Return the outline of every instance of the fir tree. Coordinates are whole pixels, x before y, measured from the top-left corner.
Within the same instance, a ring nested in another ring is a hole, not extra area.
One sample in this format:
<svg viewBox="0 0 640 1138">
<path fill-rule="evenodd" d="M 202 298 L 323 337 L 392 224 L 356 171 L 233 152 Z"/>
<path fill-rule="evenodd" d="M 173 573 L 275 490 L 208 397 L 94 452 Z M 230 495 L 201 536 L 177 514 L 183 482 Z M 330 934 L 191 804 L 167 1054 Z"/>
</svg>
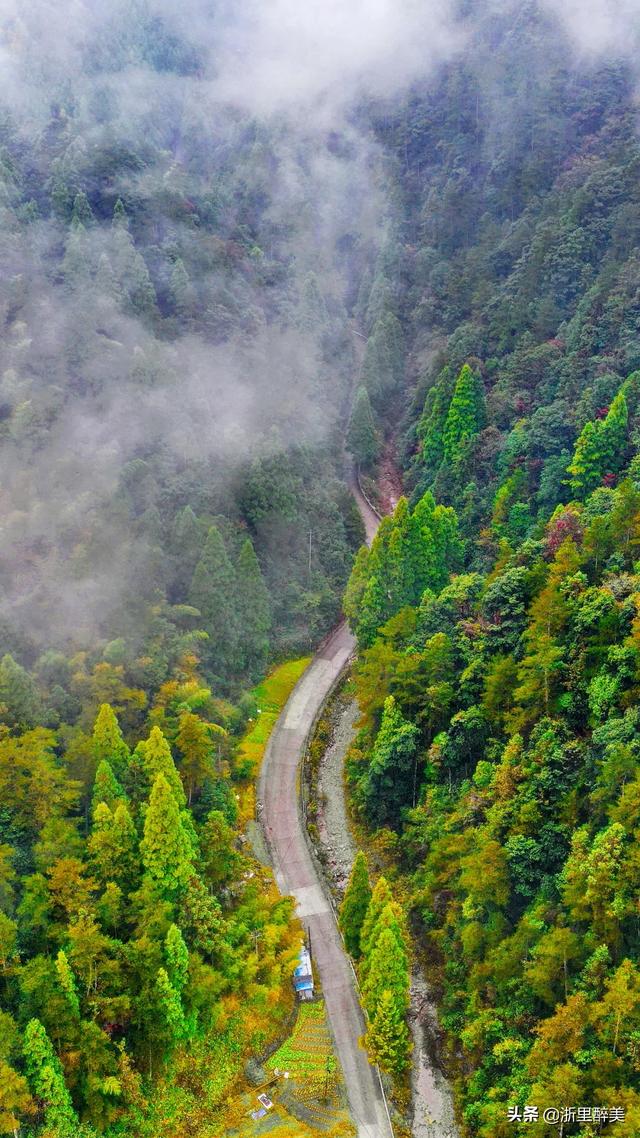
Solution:
<svg viewBox="0 0 640 1138">
<path fill-rule="evenodd" d="M 165 938 L 164 953 L 167 973 L 173 987 L 177 993 L 181 993 L 187 981 L 189 965 L 189 952 L 181 933 L 176 925 L 172 923 Z"/>
<path fill-rule="evenodd" d="M 380 876 L 373 889 L 371 898 L 362 927 L 360 935 L 360 945 L 362 954 L 367 958 L 370 954 L 373 944 L 373 939 L 377 922 L 386 906 L 392 901 L 392 894 L 388 881 L 384 876 Z"/>
<path fill-rule="evenodd" d="M 26 1027 L 23 1047 L 27 1077 L 32 1093 L 43 1102 L 46 1122 L 55 1138 L 75 1138 L 79 1127 L 79 1122 L 72 1105 L 71 1097 L 65 1083 L 62 1068 L 44 1027 L 38 1019 L 32 1019 Z"/>
<path fill-rule="evenodd" d="M 217 672 L 222 673 L 234 664 L 238 639 L 238 620 L 236 608 L 236 582 L 233 568 L 226 553 L 220 532 L 216 526 L 212 526 L 209 531 L 201 557 L 196 567 L 190 589 L 189 601 L 202 615 L 204 626 L 209 636 L 207 655 L 210 662 Z"/>
<path fill-rule="evenodd" d="M 158 774 L 162 774 L 170 787 L 176 801 L 180 807 L 184 807 L 187 801 L 183 785 L 174 762 L 169 744 L 158 726 L 153 726 L 148 739 L 140 744 L 138 749 L 142 755 L 149 785 L 153 785 Z"/>
<path fill-rule="evenodd" d="M 80 1006 L 76 988 L 75 978 L 67 957 L 64 951 L 59 950 L 56 960 L 56 971 L 59 983 L 73 1017 L 78 1020 L 80 1016 Z"/>
<path fill-rule="evenodd" d="M 363 796 L 368 816 L 375 825 L 398 825 L 403 807 L 414 804 L 416 789 L 416 770 L 418 746 L 418 728 L 404 718 L 393 697 L 389 696 L 385 701 L 383 717 L 373 750 L 363 789 Z"/>
<path fill-rule="evenodd" d="M 361 954 L 360 936 L 371 898 L 372 894 L 370 885 L 366 860 L 364 853 L 360 849 L 356 856 L 340 910 L 339 922 L 344 938 L 346 947 L 353 958 L 358 959 Z"/>
<path fill-rule="evenodd" d="M 624 391 L 620 391 L 614 399 L 604 420 L 587 421 L 577 441 L 572 461 L 566 471 L 570 474 L 569 484 L 574 491 L 583 497 L 600 485 L 607 474 L 613 474 L 620 470 L 625 455 L 628 425 L 628 409 Z"/>
<path fill-rule="evenodd" d="M 378 1005 L 369 1020 L 364 1044 L 371 1059 L 385 1072 L 393 1076 L 401 1076 L 407 1068 L 411 1051 L 411 1045 L 409 1033 L 405 1018 L 391 990 L 385 989 L 381 994 Z"/>
<path fill-rule="evenodd" d="M 116 803 L 125 797 L 123 789 L 113 772 L 110 762 L 103 758 L 99 763 L 96 771 L 92 796 L 92 814 L 99 803 L 104 803 L 111 809 L 115 808 Z"/>
<path fill-rule="evenodd" d="M 175 516 L 171 533 L 171 549 L 175 564 L 174 580 L 182 599 L 186 597 L 197 564 L 202 553 L 205 537 L 202 526 L 191 507 L 187 505 L 184 509 L 178 512 Z"/>
<path fill-rule="evenodd" d="M 162 895 L 172 898 L 185 887 L 193 872 L 194 852 L 191 841 L 181 819 L 178 804 L 164 775 L 160 772 L 155 779 L 145 817 L 143 837 L 140 848 L 144 868 Z"/>
<path fill-rule="evenodd" d="M 486 410 L 483 383 L 466 363 L 459 373 L 443 431 L 443 445 L 444 457 L 449 464 L 453 464 L 460 455 L 462 444 L 476 436 L 486 423 Z"/>
<path fill-rule="evenodd" d="M 74 198 L 71 220 L 71 228 L 75 228 L 81 226 L 87 229 L 95 220 L 89 201 L 84 191 L 79 191 Z"/>
<path fill-rule="evenodd" d="M 186 1037 L 187 1032 L 184 1014 L 179 994 L 172 985 L 166 970 L 162 966 L 158 971 L 156 980 L 154 996 L 154 1008 L 156 1024 L 156 1029 L 154 1035 L 154 1043 L 160 1043 L 164 1054 L 168 1055 L 182 1039 Z"/>
<path fill-rule="evenodd" d="M 269 650 L 269 633 L 272 623 L 270 598 L 251 539 L 247 538 L 241 548 L 236 567 L 236 611 L 242 639 L 241 645 L 243 670 L 256 679 L 264 671 Z"/>
<path fill-rule="evenodd" d="M 387 927 L 382 929 L 371 950 L 368 964 L 367 975 L 363 988 L 364 1005 L 370 1017 L 374 1020 L 384 991 L 388 990 L 392 993 L 395 1010 L 402 1016 L 406 1015 L 409 1005 L 410 976 L 406 950 L 403 944 L 392 928 Z"/>
<path fill-rule="evenodd" d="M 114 709 L 106 703 L 101 705 L 94 725 L 92 745 L 94 757 L 98 764 L 105 760 L 109 765 L 116 778 L 120 779 L 126 770 L 130 757 L 130 752 L 123 738 Z"/>
<path fill-rule="evenodd" d="M 380 450 L 380 440 L 375 424 L 368 392 L 364 386 L 360 386 L 357 391 L 350 419 L 346 441 L 348 449 L 358 464 L 365 469 L 371 467 L 378 457 Z"/>
</svg>

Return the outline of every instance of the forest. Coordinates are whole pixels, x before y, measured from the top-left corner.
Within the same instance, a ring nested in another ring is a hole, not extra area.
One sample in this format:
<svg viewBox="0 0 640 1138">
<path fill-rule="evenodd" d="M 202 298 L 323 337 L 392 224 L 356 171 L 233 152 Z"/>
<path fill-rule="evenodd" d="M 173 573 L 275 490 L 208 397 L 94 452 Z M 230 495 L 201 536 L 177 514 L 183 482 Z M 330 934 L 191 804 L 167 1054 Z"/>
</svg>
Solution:
<svg viewBox="0 0 640 1138">
<path fill-rule="evenodd" d="M 444 69 L 437 81 L 373 122 L 395 170 L 402 219 L 369 287 L 388 291 L 406 349 L 405 378 L 390 418 L 405 472 L 405 496 L 355 563 L 344 604 L 360 648 L 354 675 L 363 724 L 347 768 L 354 809 L 372 833 L 374 858 L 392 875 L 410 916 L 415 944 L 438 995 L 447 1067 L 453 1077 L 462 1135 L 497 1138 L 519 1131 L 507 1108 L 539 1108 L 521 1131 L 544 1134 L 639 1133 L 640 988 L 638 922 L 638 700 L 640 693 L 640 522 L 638 302 L 638 142 L 634 75 L 619 58 L 573 68 L 564 42 L 550 38 L 545 15 L 529 4 L 517 27 L 480 17 L 474 31 L 474 58 Z M 363 468 L 372 470 L 379 459 L 385 399 L 366 372 L 354 439 Z M 543 1122 L 544 1107 L 583 1104 L 600 1108 L 593 1121 Z"/>
<path fill-rule="evenodd" d="M 356 964 L 367 1022 L 363 1043 L 391 1089 L 410 1085 L 409 986 L 412 960 L 420 960 L 439 1007 L 441 1065 L 453 1085 L 460 1136 L 640 1134 L 640 927 L 638 921 L 640 806 L 640 138 L 637 109 L 637 13 L 628 5 L 617 22 L 594 0 L 585 20 L 549 0 L 404 5 L 362 37 L 368 2 L 338 16 L 328 7 L 311 32 L 295 5 L 236 6 L 133 0 L 56 12 L 43 0 L 25 7 L 9 0 L 0 15 L 0 508 L 0 1133 L 28 1138 L 229 1134 L 219 1110 L 246 1061 L 285 1037 L 301 926 L 247 836 L 263 744 L 264 676 L 289 677 L 266 714 L 279 712 L 302 666 L 345 612 L 358 644 L 352 675 L 361 718 L 347 761 L 347 795 L 361 847 L 339 917 L 345 945 Z M 369 549 L 352 491 L 353 473 L 382 510 L 390 465 L 404 488 Z M 556 1105 L 599 1108 L 591 1121 L 517 1123 L 508 1112 Z"/>
</svg>

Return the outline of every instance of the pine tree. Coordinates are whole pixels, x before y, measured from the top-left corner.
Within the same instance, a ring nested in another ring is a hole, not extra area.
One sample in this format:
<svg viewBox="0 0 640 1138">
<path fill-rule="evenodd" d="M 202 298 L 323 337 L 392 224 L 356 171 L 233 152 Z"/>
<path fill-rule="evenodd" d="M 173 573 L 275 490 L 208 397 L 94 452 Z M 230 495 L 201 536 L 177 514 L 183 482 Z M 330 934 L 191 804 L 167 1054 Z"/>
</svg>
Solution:
<svg viewBox="0 0 640 1138">
<path fill-rule="evenodd" d="M 80 1006 L 76 987 L 75 978 L 67 957 L 64 951 L 59 950 L 56 960 L 56 971 L 59 983 L 69 1007 L 72 1015 L 75 1019 L 80 1019 Z"/>
<path fill-rule="evenodd" d="M 463 443 L 476 436 L 486 423 L 486 410 L 483 383 L 466 363 L 459 373 L 443 431 L 443 443 L 444 457 L 449 464 L 454 464 L 459 455 Z"/>
<path fill-rule="evenodd" d="M 181 755 L 180 773 L 187 795 L 187 803 L 191 806 L 193 796 L 214 773 L 212 726 L 190 711 L 182 711 L 179 720 L 179 730 L 176 739 L 176 745 Z M 216 730 L 226 735 L 221 727 Z"/>
<path fill-rule="evenodd" d="M 226 553 L 220 532 L 216 526 L 212 526 L 209 531 L 201 557 L 196 567 L 190 590 L 189 601 L 202 615 L 204 627 L 209 635 L 207 654 L 209 661 L 218 673 L 223 674 L 225 670 L 235 665 L 238 636 L 236 602 L 236 582 L 233 568 Z"/>
<path fill-rule="evenodd" d="M 346 441 L 347 448 L 361 467 L 366 469 L 372 466 L 380 454 L 380 439 L 375 424 L 368 392 L 364 386 L 360 386 L 357 391 L 350 419 Z"/>
<path fill-rule="evenodd" d="M 444 430 L 449 407 L 452 399 L 454 383 L 450 368 L 446 367 L 440 374 L 434 385 L 430 388 L 427 394 L 422 415 L 417 428 L 417 433 L 422 445 L 422 461 L 433 479 L 444 457 Z"/>
<path fill-rule="evenodd" d="M 241 548 L 236 567 L 236 610 L 241 636 L 242 669 L 255 679 L 264 672 L 269 650 L 269 633 L 272 623 L 270 598 L 251 539 L 247 538 Z"/>
<path fill-rule="evenodd" d="M 130 757 L 130 753 L 122 735 L 115 712 L 109 704 L 101 704 L 94 727 L 92 745 L 93 753 L 96 761 L 99 765 L 103 760 L 108 762 L 115 776 L 119 780 L 126 770 Z"/>
<path fill-rule="evenodd" d="M 181 819 L 178 804 L 164 775 L 160 772 L 155 779 L 145 817 L 143 838 L 140 845 L 140 850 L 144 867 L 161 894 L 170 899 L 185 887 L 193 872 L 194 852 L 191 841 Z"/>
<path fill-rule="evenodd" d="M 411 1043 L 408 1029 L 404 1015 L 399 1007 L 392 991 L 384 989 L 376 1009 L 369 1021 L 364 1044 L 371 1059 L 379 1066 L 381 1070 L 394 1076 L 401 1076 L 407 1068 L 411 1051 Z"/>
<path fill-rule="evenodd" d="M 103 884 L 114 883 L 125 893 L 130 892 L 137 880 L 139 872 L 139 860 L 137 850 L 137 833 L 126 802 L 119 800 L 113 813 L 105 803 L 99 803 L 94 812 L 94 823 L 92 832 L 88 840 L 88 847 L 93 871 Z"/>
<path fill-rule="evenodd" d="M 181 993 L 187 981 L 189 965 L 189 952 L 181 933 L 176 925 L 172 923 L 165 938 L 164 953 L 167 973 L 171 983 L 176 992 Z"/>
<path fill-rule="evenodd" d="M 394 698 L 390 695 L 385 702 L 381 725 L 377 735 L 369 766 L 363 785 L 363 797 L 368 817 L 374 825 L 399 825 L 402 808 L 412 804 L 415 798 L 416 778 L 416 767 L 418 755 L 418 728 L 405 719 Z"/>
<path fill-rule="evenodd" d="M 194 315 L 196 300 L 196 294 L 182 259 L 178 257 L 175 261 L 171 272 L 170 285 L 171 296 L 176 314 L 183 321 L 187 320 Z"/>
<path fill-rule="evenodd" d="M 372 895 L 366 859 L 364 853 L 360 850 L 357 854 L 352 868 L 347 888 L 340 909 L 339 924 L 344 937 L 346 947 L 352 957 L 358 959 L 361 954 L 360 936 Z"/>
<path fill-rule="evenodd" d="M 582 498 L 601 484 L 605 475 L 615 473 L 620 470 L 625 455 L 628 425 L 628 409 L 624 391 L 620 391 L 614 399 L 604 420 L 587 421 L 577 441 L 573 458 L 566 472 L 571 476 L 567 483 Z"/>
<path fill-rule="evenodd" d="M 380 876 L 373 889 L 371 898 L 362 927 L 360 937 L 360 945 L 362 954 L 366 957 L 370 956 L 376 924 L 386 906 L 393 900 L 391 891 L 388 881 L 384 876 Z"/>
<path fill-rule="evenodd" d="M 71 228 L 76 228 L 80 225 L 86 229 L 95 222 L 95 218 L 86 194 L 84 191 L 79 191 L 74 198 L 71 220 Z"/>
<path fill-rule="evenodd" d="M 173 986 L 165 969 L 162 967 L 158 970 L 153 1000 L 156 1024 L 154 1034 L 154 1043 L 160 1043 L 164 1054 L 168 1055 L 187 1034 L 185 1019 L 180 997 Z"/>
<path fill-rule="evenodd" d="M 46 1124 L 56 1138 L 75 1138 L 79 1128 L 79 1122 L 72 1105 L 71 1098 L 66 1086 L 61 1065 L 55 1053 L 42 1023 L 37 1019 L 32 1019 L 26 1027 L 23 1047 L 27 1077 L 32 1093 L 44 1103 Z"/>
<path fill-rule="evenodd" d="M 99 803 L 105 803 L 112 810 L 118 801 L 125 799 L 124 790 L 114 774 L 110 762 L 104 759 L 99 762 L 96 772 L 92 796 L 92 814 Z"/>
<path fill-rule="evenodd" d="M 389 990 L 392 994 L 396 1011 L 404 1017 L 409 1006 L 410 976 L 406 948 L 391 927 L 384 927 L 376 938 L 370 953 L 366 979 L 363 986 L 363 995 L 365 1007 L 370 1017 L 375 1018 L 384 991 Z"/>
<path fill-rule="evenodd" d="M 163 774 L 179 806 L 184 807 L 187 801 L 182 781 L 175 765 L 169 744 L 158 726 L 153 726 L 148 739 L 139 744 L 139 750 L 142 755 L 148 779 L 149 785 L 153 785 L 158 774 Z"/>
<path fill-rule="evenodd" d="M 180 598 L 185 600 L 197 564 L 202 553 L 205 537 L 202 526 L 191 507 L 188 505 L 177 513 L 174 519 L 171 535 L 171 550 L 175 563 L 174 579 L 176 586 L 180 591 Z"/>
<path fill-rule="evenodd" d="M 121 198 L 118 198 L 115 204 L 113 214 L 113 221 L 112 223 L 114 228 L 123 228 L 128 229 L 129 223 L 127 212 L 123 202 Z"/>
</svg>

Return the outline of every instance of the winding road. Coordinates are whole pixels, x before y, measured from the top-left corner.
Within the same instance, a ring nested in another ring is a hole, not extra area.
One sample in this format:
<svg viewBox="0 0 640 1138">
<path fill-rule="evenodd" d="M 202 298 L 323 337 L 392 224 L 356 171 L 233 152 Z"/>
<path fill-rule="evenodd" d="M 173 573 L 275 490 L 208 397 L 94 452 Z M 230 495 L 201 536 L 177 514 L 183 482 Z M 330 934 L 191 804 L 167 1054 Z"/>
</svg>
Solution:
<svg viewBox="0 0 640 1138">
<path fill-rule="evenodd" d="M 309 734 L 328 695 L 348 664 L 355 650 L 355 640 L 344 621 L 326 641 L 297 684 L 272 732 L 261 771 L 259 795 L 262 806 L 262 823 L 277 882 L 282 893 L 296 897 L 298 915 L 308 930 L 315 964 L 321 979 L 327 1013 L 346 1084 L 350 1110 L 360 1138 L 394 1138 L 377 1073 L 358 1042 L 365 1028 L 351 964 L 345 952 L 333 913 L 308 847 L 300 807 L 300 764 Z M 380 520 L 361 494 L 356 484 L 352 489 L 363 519 L 369 544 L 376 532 Z"/>
</svg>

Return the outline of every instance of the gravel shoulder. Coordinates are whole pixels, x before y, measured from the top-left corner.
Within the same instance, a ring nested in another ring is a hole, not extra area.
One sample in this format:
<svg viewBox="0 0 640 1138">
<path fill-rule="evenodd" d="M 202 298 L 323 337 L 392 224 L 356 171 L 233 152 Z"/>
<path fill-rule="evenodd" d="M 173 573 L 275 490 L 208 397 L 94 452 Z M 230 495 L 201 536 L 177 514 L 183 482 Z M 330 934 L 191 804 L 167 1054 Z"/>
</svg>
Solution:
<svg viewBox="0 0 640 1138">
<path fill-rule="evenodd" d="M 339 692 L 330 706 L 330 742 L 319 763 L 315 792 L 318 804 L 317 827 L 323 862 L 329 887 L 337 899 L 343 894 L 357 850 L 349 825 L 344 780 L 344 765 L 347 752 L 356 735 L 356 724 L 360 714 L 356 702 Z M 412 1138 L 460 1138 L 455 1120 L 451 1090 L 439 1064 L 438 1057 L 439 1031 L 437 1013 L 426 979 L 418 967 L 414 967 L 411 986 L 411 1006 L 409 1022 L 414 1044 L 414 1059 L 412 1077 L 413 1103 Z"/>
</svg>

